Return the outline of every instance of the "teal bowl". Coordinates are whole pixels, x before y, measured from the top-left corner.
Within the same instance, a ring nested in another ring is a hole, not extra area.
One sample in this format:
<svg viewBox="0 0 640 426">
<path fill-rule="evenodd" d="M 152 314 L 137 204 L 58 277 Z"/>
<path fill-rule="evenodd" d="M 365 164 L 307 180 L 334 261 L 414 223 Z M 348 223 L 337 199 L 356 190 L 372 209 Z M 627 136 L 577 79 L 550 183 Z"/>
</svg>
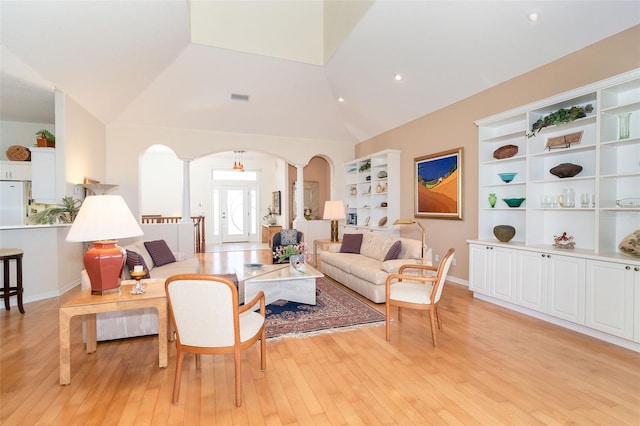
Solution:
<svg viewBox="0 0 640 426">
<path fill-rule="evenodd" d="M 510 207 L 520 207 L 520 205 L 524 202 L 525 198 L 503 198 L 503 201 Z"/>
<path fill-rule="evenodd" d="M 498 173 L 498 174 L 502 181 L 506 182 L 504 183 L 508 183 L 515 179 L 514 178 L 518 174 L 516 173 Z"/>
</svg>

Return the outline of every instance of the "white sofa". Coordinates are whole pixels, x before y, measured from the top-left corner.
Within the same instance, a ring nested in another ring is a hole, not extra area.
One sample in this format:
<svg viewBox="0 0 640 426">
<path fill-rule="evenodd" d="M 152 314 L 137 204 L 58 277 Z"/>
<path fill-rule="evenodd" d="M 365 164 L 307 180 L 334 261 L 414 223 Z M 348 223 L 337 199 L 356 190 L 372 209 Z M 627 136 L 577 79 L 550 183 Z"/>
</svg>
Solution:
<svg viewBox="0 0 640 426">
<path fill-rule="evenodd" d="M 336 243 L 320 253 L 320 268 L 321 272 L 376 303 L 385 303 L 385 283 L 389 274 L 396 273 L 401 265 L 409 263 L 422 263 L 421 257 L 422 243 L 418 240 L 388 236 L 369 232 L 364 234 L 359 254 L 351 253 L 340 253 L 341 243 Z M 394 242 L 399 240 L 401 244 L 400 254 L 396 259 L 384 261 L 385 256 Z M 427 265 L 432 265 L 432 248 L 427 248 L 425 257 Z"/>
<path fill-rule="evenodd" d="M 97 314 L 96 318 L 97 340 L 101 341 L 140 336 L 158 334 L 158 313 L 153 307 L 130 310 Z M 173 253 L 177 261 L 159 267 L 155 267 L 151 256 L 144 246 L 144 240 L 122 247 L 125 249 L 136 252 L 142 256 L 149 269 L 150 278 L 163 280 L 175 274 L 190 273 L 199 273 L 200 267 L 200 261 L 194 258 L 184 259 L 180 253 Z M 87 272 L 82 270 L 82 288 L 90 288 L 91 284 Z M 125 274 L 124 279 L 131 279 L 125 264 Z"/>
</svg>

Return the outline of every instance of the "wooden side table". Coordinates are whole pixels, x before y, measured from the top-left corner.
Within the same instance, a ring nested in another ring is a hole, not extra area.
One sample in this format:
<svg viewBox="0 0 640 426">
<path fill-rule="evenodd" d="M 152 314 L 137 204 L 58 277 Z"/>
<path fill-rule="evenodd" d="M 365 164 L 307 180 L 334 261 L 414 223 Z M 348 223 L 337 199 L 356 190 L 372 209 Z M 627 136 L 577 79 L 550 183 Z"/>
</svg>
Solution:
<svg viewBox="0 0 640 426">
<path fill-rule="evenodd" d="M 273 246 L 273 237 L 274 235 L 282 230 L 282 226 L 278 225 L 263 225 L 262 230 L 262 242 L 264 243 L 268 243 L 270 248 L 271 247 Z"/>
<path fill-rule="evenodd" d="M 318 270 L 320 266 L 319 257 L 319 252 L 318 247 L 322 251 L 323 251 L 327 250 L 329 246 L 340 243 L 340 241 L 333 241 L 330 239 L 318 239 L 314 240 L 314 249 L 315 265 L 314 265 Z"/>
<path fill-rule="evenodd" d="M 80 294 L 63 305 L 59 309 L 60 372 L 60 385 L 66 385 L 70 383 L 71 369 L 70 326 L 71 318 L 78 315 L 86 315 L 87 334 L 86 339 L 86 350 L 88 354 L 97 351 L 96 334 L 96 319 L 95 314 L 99 313 L 151 307 L 158 310 L 158 324 L 159 368 L 165 368 L 168 364 L 168 308 L 164 285 L 164 280 L 152 280 L 142 280 L 146 288 L 145 293 L 137 295 L 130 294 L 133 280 L 122 281 L 121 292 L 105 295 L 92 295 L 89 287 Z"/>
</svg>

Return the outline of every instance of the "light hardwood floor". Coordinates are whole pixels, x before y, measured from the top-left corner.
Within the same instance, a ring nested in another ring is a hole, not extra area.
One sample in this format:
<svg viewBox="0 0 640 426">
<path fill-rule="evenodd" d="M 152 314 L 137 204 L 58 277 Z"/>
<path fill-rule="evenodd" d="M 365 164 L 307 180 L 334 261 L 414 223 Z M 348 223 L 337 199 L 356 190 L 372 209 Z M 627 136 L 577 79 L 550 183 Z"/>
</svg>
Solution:
<svg viewBox="0 0 640 426">
<path fill-rule="evenodd" d="M 172 382 L 175 369 L 175 347 L 170 345 L 168 369 L 158 369 L 157 336 L 100 343 L 96 354 L 84 354 L 79 319 L 72 323 L 72 380 L 69 386 L 58 385 L 58 305 L 76 293 L 77 289 L 59 298 L 25 304 L 27 313 L 22 317 L 15 308 L 0 313 L 0 425 L 169 424 L 184 425 L 279 424 L 296 425 L 327 424 L 510 424 L 563 424 L 640 425 L 640 354 L 632 352 L 474 299 L 465 287 L 448 283 L 441 305 L 443 327 L 438 348 L 432 348 L 427 315 L 407 310 L 402 324 L 393 323 L 391 343 L 385 340 L 383 327 L 368 327 L 351 331 L 267 342 L 267 372 L 260 372 L 258 347 L 243 354 L 243 406 L 234 407 L 232 356 L 203 357 L 202 370 L 196 370 L 193 357 L 186 357 L 179 405 L 171 405 Z M 250 252 L 219 252 L 200 255 L 204 272 L 219 273 L 233 271 L 233 265 L 269 261 L 269 250 Z"/>
</svg>

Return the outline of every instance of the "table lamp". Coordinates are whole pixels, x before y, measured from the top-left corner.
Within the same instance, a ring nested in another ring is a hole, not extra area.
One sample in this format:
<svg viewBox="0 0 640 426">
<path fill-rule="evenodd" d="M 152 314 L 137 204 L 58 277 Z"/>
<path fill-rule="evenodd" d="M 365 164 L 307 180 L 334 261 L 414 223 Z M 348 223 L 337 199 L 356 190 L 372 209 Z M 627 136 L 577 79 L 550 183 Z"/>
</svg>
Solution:
<svg viewBox="0 0 640 426">
<path fill-rule="evenodd" d="M 323 219 L 331 219 L 331 242 L 338 242 L 338 219 L 345 219 L 345 210 L 342 201 L 338 200 L 332 201 L 326 201 L 324 208 Z"/>
<path fill-rule="evenodd" d="M 84 242 L 93 241 L 95 245 L 84 254 L 84 265 L 91 282 L 92 294 L 105 294 L 113 292 L 119 289 L 121 272 L 125 258 L 122 248 L 116 245 L 117 239 L 144 235 L 142 230 L 122 197 L 118 195 L 92 195 L 85 199 L 75 220 L 67 236 L 66 241 L 73 242 Z"/>
<path fill-rule="evenodd" d="M 425 264 L 426 260 L 425 256 L 426 256 L 425 250 L 426 246 L 426 232 L 423 226 L 418 222 L 414 220 L 410 219 L 398 219 L 392 224 L 395 225 L 409 225 L 416 224 L 420 227 L 422 235 L 422 246 L 421 251 L 422 259 L 422 263 Z"/>
</svg>

